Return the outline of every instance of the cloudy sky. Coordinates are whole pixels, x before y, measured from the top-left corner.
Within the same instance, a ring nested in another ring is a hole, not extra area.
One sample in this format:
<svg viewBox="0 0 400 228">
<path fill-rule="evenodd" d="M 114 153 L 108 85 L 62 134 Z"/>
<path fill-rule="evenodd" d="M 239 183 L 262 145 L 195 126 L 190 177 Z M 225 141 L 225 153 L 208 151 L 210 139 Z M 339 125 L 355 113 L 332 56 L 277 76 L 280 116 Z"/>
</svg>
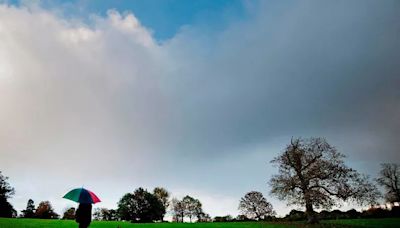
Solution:
<svg viewBox="0 0 400 228">
<path fill-rule="evenodd" d="M 263 192 L 281 216 L 291 209 L 269 195 L 268 179 L 278 170 L 268 162 L 281 152 L 292 137 L 322 136 L 347 156 L 347 164 L 375 178 L 380 162 L 400 162 L 400 1 L 234 1 L 214 0 L 191 1 L 178 0 L 150 1 L 4 1 L 0 2 L 0 169 L 17 192 L 11 201 L 17 210 L 23 210 L 29 197 L 35 201 L 50 200 L 59 213 L 74 203 L 60 198 L 71 188 L 84 186 L 96 192 L 103 202 L 97 206 L 114 208 L 122 195 L 141 186 L 151 190 L 156 186 L 164 186 L 177 198 L 188 194 L 200 199 L 210 215 L 238 215 L 237 207 L 240 197 L 252 189 Z"/>
</svg>

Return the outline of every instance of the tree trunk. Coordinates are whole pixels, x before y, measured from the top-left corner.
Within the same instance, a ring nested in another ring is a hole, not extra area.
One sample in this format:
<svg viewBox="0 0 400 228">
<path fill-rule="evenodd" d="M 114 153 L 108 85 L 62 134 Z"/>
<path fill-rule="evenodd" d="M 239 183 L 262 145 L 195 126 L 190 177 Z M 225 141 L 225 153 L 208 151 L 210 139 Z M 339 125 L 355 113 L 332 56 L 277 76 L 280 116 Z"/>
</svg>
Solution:
<svg viewBox="0 0 400 228">
<path fill-rule="evenodd" d="M 311 224 L 315 224 L 318 223 L 318 219 L 313 209 L 313 207 L 311 203 L 307 202 L 306 203 L 306 211 L 307 219 L 307 223 Z"/>
</svg>

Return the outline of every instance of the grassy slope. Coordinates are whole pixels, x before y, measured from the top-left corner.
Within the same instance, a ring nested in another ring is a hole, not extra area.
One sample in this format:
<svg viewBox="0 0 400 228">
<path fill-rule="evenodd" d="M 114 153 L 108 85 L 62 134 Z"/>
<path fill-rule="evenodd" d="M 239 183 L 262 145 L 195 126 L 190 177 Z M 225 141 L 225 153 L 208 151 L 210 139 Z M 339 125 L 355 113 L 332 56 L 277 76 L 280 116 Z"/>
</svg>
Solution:
<svg viewBox="0 0 400 228">
<path fill-rule="evenodd" d="M 315 228 L 322 227 L 326 228 L 341 227 L 384 227 L 382 228 L 400 227 L 400 218 L 396 218 L 394 219 L 361 219 L 341 220 L 323 221 L 323 225 L 312 226 L 308 226 L 303 223 L 291 223 L 287 224 L 269 223 L 248 222 L 238 223 L 196 223 L 190 224 L 186 223 L 184 224 L 174 223 L 152 224 L 134 224 L 123 222 L 93 222 L 89 228 L 114 228 L 118 227 L 123 228 L 154 228 L 158 227 L 163 228 L 285 228 L 304 227 Z M 74 221 L 56 220 L 28 219 L 8 219 L 0 218 L 0 228 L 33 228 L 44 227 L 48 228 L 65 227 L 78 227 Z"/>
<path fill-rule="evenodd" d="M 178 223 L 173 223 L 151 224 L 134 224 L 126 222 L 95 222 L 97 221 L 91 223 L 90 228 L 115 228 L 119 226 L 121 228 L 153 228 L 157 227 L 164 228 L 231 228 L 229 227 L 236 228 L 293 228 L 296 226 L 290 225 L 277 224 L 257 223 L 252 222 L 234 223 L 191 223 L 193 224 L 185 223 L 184 224 Z M 30 219 L 10 219 L 0 218 L 0 228 L 20 228 L 18 227 L 28 228 L 49 227 L 47 228 L 66 227 L 78 227 L 76 221 L 54 220 Z"/>
<path fill-rule="evenodd" d="M 376 227 L 395 228 L 400 228 L 400 218 L 386 218 L 382 219 L 350 219 L 334 220 L 326 221 L 333 224 L 346 224 L 355 226 L 366 227 Z"/>
</svg>

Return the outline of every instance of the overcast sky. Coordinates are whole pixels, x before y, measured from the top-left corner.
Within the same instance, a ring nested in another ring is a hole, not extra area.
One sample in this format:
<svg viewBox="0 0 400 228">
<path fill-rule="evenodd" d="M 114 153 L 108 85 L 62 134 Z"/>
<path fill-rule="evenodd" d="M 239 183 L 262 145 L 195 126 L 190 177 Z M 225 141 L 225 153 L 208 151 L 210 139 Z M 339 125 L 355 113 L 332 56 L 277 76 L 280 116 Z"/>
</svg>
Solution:
<svg viewBox="0 0 400 228">
<path fill-rule="evenodd" d="M 17 192 L 11 201 L 17 210 L 23 210 L 29 197 L 35 201 L 50 200 L 59 213 L 75 203 L 60 198 L 71 188 L 84 186 L 98 194 L 102 201 L 98 206 L 114 208 L 122 195 L 139 187 L 151 190 L 157 186 L 165 186 L 176 198 L 188 194 L 200 199 L 210 215 L 236 215 L 240 197 L 250 190 L 261 191 L 273 205 L 280 216 L 292 209 L 269 195 L 268 179 L 278 170 L 268 162 L 280 153 L 292 137 L 321 136 L 347 156 L 346 164 L 375 178 L 380 162 L 400 162 L 400 1 L 205 1 L 196 5 L 193 1 L 169 1 L 135 4 L 107 3 L 103 1 L 44 1 L 31 4 L 0 0 L 0 89 L 0 169 Z"/>
</svg>

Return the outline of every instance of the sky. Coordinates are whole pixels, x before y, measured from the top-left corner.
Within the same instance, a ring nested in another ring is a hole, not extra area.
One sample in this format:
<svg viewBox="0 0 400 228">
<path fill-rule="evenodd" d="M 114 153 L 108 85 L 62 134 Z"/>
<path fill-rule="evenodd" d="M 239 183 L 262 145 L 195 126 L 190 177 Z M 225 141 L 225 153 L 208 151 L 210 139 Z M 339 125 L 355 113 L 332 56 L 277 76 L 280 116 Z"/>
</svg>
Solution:
<svg viewBox="0 0 400 228">
<path fill-rule="evenodd" d="M 164 186 L 175 197 L 182 197 L 188 194 L 201 200 L 205 211 L 212 215 L 237 215 L 239 200 L 247 191 L 261 191 L 281 217 L 293 209 L 269 195 L 268 181 L 278 170 L 269 162 L 281 152 L 293 137 L 322 136 L 346 156 L 347 165 L 375 178 L 382 162 L 400 162 L 399 148 L 400 122 L 400 44 L 400 1 L 223 1 L 150 0 L 146 1 L 58 1 L 0 1 L 0 168 L 17 192 L 10 201 L 18 211 L 23 210 L 30 197 L 37 203 L 49 199 L 58 213 L 76 204 L 61 198 L 69 189 L 83 186 L 95 192 L 102 201 L 98 206 L 114 208 L 122 195 L 139 187 L 151 190 L 157 186 Z M 356 205 L 343 205 L 348 209 Z"/>
</svg>

